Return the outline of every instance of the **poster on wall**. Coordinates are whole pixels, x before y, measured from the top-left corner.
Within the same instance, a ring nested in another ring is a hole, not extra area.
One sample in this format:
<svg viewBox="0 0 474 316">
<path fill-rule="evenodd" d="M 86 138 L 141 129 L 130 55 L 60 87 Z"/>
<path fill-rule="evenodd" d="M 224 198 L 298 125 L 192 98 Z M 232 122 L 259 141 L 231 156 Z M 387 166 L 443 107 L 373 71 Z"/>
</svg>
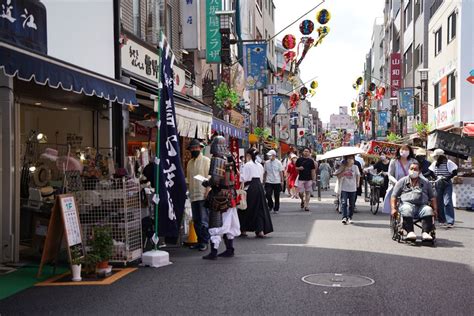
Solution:
<svg viewBox="0 0 474 316">
<path fill-rule="evenodd" d="M 247 90 L 253 90 L 262 89 L 267 86 L 267 44 L 248 44 L 244 45 L 244 57 L 243 61 L 246 81 Z"/>
</svg>

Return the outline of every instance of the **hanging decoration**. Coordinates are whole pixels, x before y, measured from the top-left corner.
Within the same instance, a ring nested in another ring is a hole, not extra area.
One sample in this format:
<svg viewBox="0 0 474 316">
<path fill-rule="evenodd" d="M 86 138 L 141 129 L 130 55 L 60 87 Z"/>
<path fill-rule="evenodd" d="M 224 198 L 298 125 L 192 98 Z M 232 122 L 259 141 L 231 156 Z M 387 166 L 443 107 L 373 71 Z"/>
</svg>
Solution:
<svg viewBox="0 0 474 316">
<path fill-rule="evenodd" d="M 310 85 L 311 89 L 316 89 L 318 86 L 318 82 L 314 80 L 315 81 L 312 81 Z"/>
<path fill-rule="evenodd" d="M 328 23 L 331 17 L 331 15 L 329 11 L 325 9 L 323 9 L 319 11 L 316 16 L 316 20 L 319 21 L 317 22 L 323 25 Z"/>
<path fill-rule="evenodd" d="M 299 45 L 298 46 L 298 51 L 300 47 L 300 45 L 303 46 L 303 50 L 302 51 L 301 56 L 296 63 L 296 68 L 297 70 L 299 66 L 305 57 L 310 48 L 313 46 L 314 40 L 312 37 L 302 37 Z"/>
<path fill-rule="evenodd" d="M 283 54 L 284 60 L 281 71 L 275 76 L 280 78 L 280 80 L 283 80 L 284 75 L 286 68 L 288 64 L 292 64 L 296 57 L 296 53 L 293 51 L 289 50 Z M 290 72 L 291 74 L 291 71 Z"/>
<path fill-rule="evenodd" d="M 307 88 L 304 86 L 300 88 L 300 94 L 302 95 L 306 95 L 308 92 L 308 88 Z"/>
<path fill-rule="evenodd" d="M 328 34 L 330 30 L 331 29 L 327 26 L 322 26 L 317 29 L 318 34 L 318 38 L 314 45 L 315 46 L 317 46 L 322 43 L 322 41 Z"/>
<path fill-rule="evenodd" d="M 310 20 L 304 20 L 300 23 L 299 28 L 300 32 L 304 35 L 308 35 L 312 33 L 314 29 L 314 23 Z"/>
<path fill-rule="evenodd" d="M 376 84 L 372 82 L 369 86 L 369 90 L 372 92 L 374 92 L 376 89 Z"/>
<path fill-rule="evenodd" d="M 377 100 L 382 100 L 385 94 L 385 88 L 383 87 L 379 87 L 376 89 L 376 93 L 375 98 Z"/>
<path fill-rule="evenodd" d="M 290 107 L 292 108 L 296 108 L 297 105 L 300 99 L 300 97 L 298 93 L 296 92 L 294 93 L 290 96 Z"/>
<path fill-rule="evenodd" d="M 283 37 L 282 44 L 284 48 L 289 50 L 295 48 L 296 44 L 296 38 L 295 36 L 291 34 L 288 34 Z"/>
</svg>

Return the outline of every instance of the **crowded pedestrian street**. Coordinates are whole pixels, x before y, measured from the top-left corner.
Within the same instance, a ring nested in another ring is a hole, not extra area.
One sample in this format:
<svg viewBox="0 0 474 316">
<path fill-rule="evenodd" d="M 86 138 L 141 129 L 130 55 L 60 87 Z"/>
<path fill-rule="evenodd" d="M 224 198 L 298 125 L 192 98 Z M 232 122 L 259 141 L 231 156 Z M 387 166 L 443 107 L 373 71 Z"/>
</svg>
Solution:
<svg viewBox="0 0 474 316">
<path fill-rule="evenodd" d="M 382 214 L 372 215 L 366 202 L 359 202 L 352 225 L 342 225 L 334 207 L 332 191 L 322 191 L 321 202 L 315 197 L 310 200 L 310 212 L 302 212 L 297 201 L 284 197 L 279 214 L 271 215 L 275 231 L 262 240 L 252 236 L 236 239 L 236 253 L 234 258 L 223 258 L 210 262 L 201 259 L 201 252 L 184 248 L 168 248 L 173 264 L 159 269 L 143 268 L 107 287 L 35 287 L 0 302 L 1 315 L 78 314 L 123 315 L 127 314 L 192 315 L 200 314 L 241 315 L 259 315 L 384 314 L 409 314 L 470 315 L 474 312 L 469 293 L 473 293 L 474 245 L 474 212 L 459 211 L 455 229 L 437 228 L 437 247 L 422 244 L 409 245 L 392 241 L 388 215 Z M 332 275 L 327 286 L 314 285 L 301 280 L 306 276 L 325 273 Z M 370 279 L 371 284 L 362 287 L 360 283 L 346 284 L 345 276 L 362 276 Z"/>
</svg>

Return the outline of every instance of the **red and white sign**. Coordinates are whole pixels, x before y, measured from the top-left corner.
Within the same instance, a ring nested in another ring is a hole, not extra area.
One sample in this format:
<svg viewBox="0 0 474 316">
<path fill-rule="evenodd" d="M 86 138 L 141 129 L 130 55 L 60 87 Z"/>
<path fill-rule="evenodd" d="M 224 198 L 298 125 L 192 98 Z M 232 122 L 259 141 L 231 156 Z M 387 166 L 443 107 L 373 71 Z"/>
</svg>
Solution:
<svg viewBox="0 0 474 316">
<path fill-rule="evenodd" d="M 398 97 L 397 92 L 401 86 L 401 54 L 399 53 L 392 53 L 391 56 L 390 80 L 390 85 L 391 97 Z"/>
</svg>

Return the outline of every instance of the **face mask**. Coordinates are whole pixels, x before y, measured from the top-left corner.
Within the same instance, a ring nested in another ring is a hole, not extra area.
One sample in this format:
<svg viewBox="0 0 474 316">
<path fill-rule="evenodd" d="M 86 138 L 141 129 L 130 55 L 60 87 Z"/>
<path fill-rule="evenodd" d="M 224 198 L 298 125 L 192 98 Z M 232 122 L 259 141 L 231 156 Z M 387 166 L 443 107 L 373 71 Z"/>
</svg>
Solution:
<svg viewBox="0 0 474 316">
<path fill-rule="evenodd" d="M 413 179 L 414 179 L 418 178 L 419 174 L 419 171 L 410 170 L 409 173 L 409 177 Z"/>
<path fill-rule="evenodd" d="M 382 159 L 380 160 L 385 161 L 386 160 L 386 156 L 383 155 L 379 157 Z"/>
<path fill-rule="evenodd" d="M 199 156 L 200 152 L 201 151 L 191 151 L 191 154 L 192 158 L 197 158 Z"/>
<path fill-rule="evenodd" d="M 406 158 L 409 156 L 409 151 L 405 150 L 401 150 L 403 151 L 400 151 L 400 156 Z"/>
</svg>

